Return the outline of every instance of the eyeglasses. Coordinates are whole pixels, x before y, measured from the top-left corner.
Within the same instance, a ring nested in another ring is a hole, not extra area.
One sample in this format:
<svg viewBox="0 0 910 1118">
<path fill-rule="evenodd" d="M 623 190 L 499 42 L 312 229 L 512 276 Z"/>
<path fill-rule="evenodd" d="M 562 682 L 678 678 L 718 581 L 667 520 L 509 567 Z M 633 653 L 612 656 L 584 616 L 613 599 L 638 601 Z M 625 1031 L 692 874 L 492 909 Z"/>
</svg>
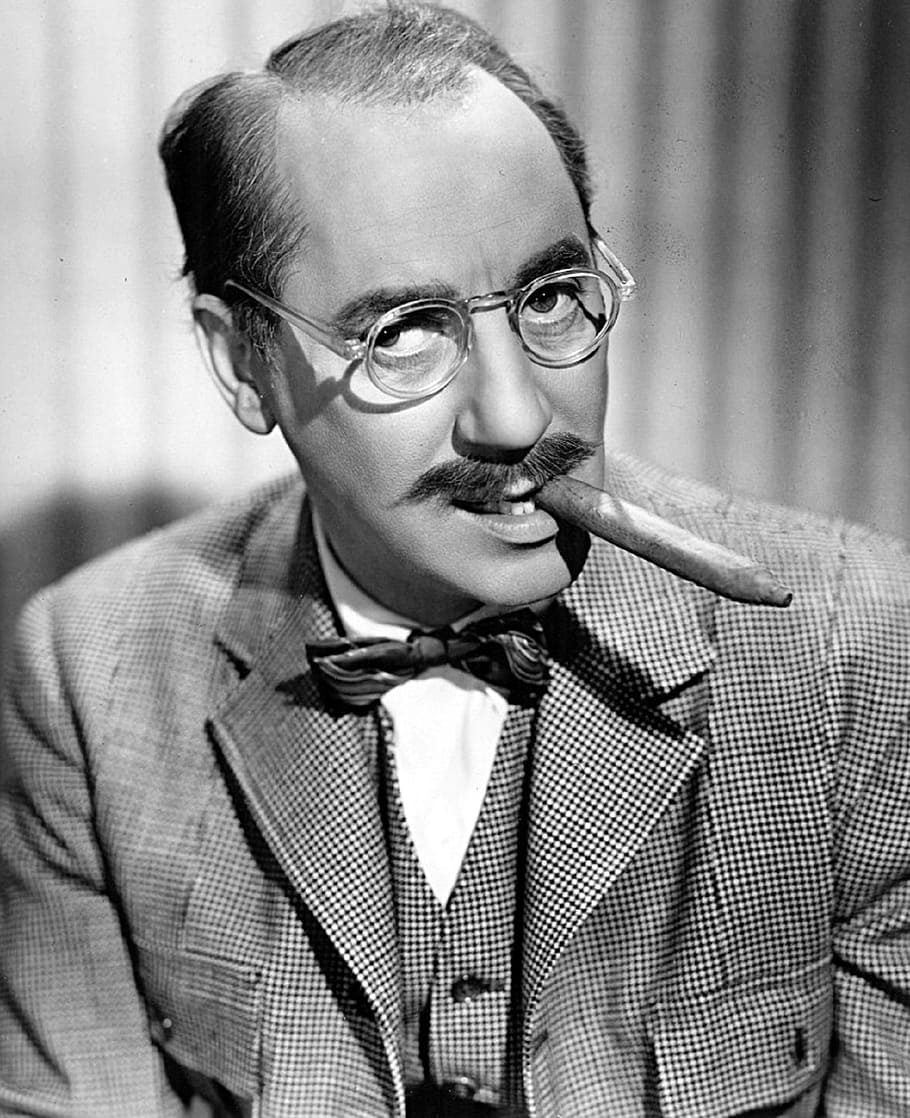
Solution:
<svg viewBox="0 0 910 1118">
<path fill-rule="evenodd" d="M 592 245 L 603 262 L 604 270 L 575 266 L 545 274 L 514 290 L 493 292 L 460 300 L 428 298 L 409 301 L 379 316 L 362 338 L 344 338 L 325 323 L 309 317 L 262 292 L 231 279 L 224 285 L 238 290 L 348 361 L 362 361 L 370 379 L 381 392 L 396 398 L 414 400 L 430 396 L 445 387 L 457 374 L 473 346 L 472 314 L 504 308 L 510 325 L 532 362 L 548 368 L 567 368 L 582 362 L 598 348 L 615 323 L 621 302 L 632 296 L 636 285 L 632 275 L 592 229 Z"/>
</svg>

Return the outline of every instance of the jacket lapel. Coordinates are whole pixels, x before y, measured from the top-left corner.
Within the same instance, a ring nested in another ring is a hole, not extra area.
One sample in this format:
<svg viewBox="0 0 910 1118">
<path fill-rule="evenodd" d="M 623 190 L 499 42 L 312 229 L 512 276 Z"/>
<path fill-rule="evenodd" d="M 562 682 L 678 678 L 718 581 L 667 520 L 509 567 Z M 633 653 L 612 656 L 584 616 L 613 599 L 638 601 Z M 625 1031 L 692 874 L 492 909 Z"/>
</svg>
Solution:
<svg viewBox="0 0 910 1118">
<path fill-rule="evenodd" d="M 296 542 L 286 527 L 297 522 L 296 510 L 284 506 L 261 525 L 248 547 L 245 573 L 217 637 L 242 676 L 211 719 L 212 733 L 261 833 L 287 879 L 335 945 L 368 996 L 387 1037 L 398 1036 L 400 986 L 391 887 L 373 763 L 365 749 L 361 715 L 329 713 L 319 697 L 307 663 L 306 641 L 336 636 L 337 630 L 316 555 L 308 509 L 305 505 Z"/>
<path fill-rule="evenodd" d="M 550 685 L 542 702 L 530 770 L 522 980 L 524 1008 L 530 1012 L 557 955 L 645 842 L 659 818 L 701 758 L 705 741 L 696 733 L 679 725 L 661 711 L 661 703 L 701 680 L 713 660 L 713 648 L 700 615 L 713 599 L 655 568 L 613 548 L 597 545 L 580 578 L 554 607 L 548 620 L 552 656 Z"/>
</svg>

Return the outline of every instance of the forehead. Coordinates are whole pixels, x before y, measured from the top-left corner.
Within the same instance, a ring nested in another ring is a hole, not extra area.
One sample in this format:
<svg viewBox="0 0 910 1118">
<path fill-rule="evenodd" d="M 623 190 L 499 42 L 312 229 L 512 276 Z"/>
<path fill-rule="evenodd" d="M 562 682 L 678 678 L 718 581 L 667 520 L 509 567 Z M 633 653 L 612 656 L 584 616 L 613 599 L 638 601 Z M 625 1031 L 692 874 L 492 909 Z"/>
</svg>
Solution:
<svg viewBox="0 0 910 1118">
<path fill-rule="evenodd" d="M 408 107 L 348 105 L 312 100 L 283 106 L 278 124 L 278 170 L 304 216 L 306 233 L 298 261 L 285 288 L 285 297 L 299 299 L 314 313 L 327 310 L 371 287 L 443 281 L 467 294 L 501 287 L 526 259 L 570 233 L 585 238 L 585 223 L 577 195 L 557 149 L 542 123 L 517 97 L 486 73 L 477 71 L 463 95 Z"/>
</svg>

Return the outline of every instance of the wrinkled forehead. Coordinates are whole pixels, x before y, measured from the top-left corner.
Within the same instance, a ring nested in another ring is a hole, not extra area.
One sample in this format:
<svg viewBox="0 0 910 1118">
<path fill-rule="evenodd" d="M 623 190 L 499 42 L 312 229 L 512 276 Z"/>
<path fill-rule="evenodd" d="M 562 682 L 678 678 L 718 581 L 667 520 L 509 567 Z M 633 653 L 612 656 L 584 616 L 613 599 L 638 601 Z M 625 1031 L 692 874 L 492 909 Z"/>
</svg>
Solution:
<svg viewBox="0 0 910 1118">
<path fill-rule="evenodd" d="M 300 255 L 284 293 L 304 299 L 315 311 L 328 300 L 349 297 L 362 287 L 441 280 L 468 292 L 495 288 L 524 258 L 567 235 L 585 236 L 585 223 L 578 197 L 556 146 L 541 122 L 516 96 L 485 72 L 475 71 L 464 93 L 413 106 L 347 105 L 313 99 L 283 106 L 279 120 L 277 162 L 284 183 L 303 216 L 306 231 Z"/>
</svg>

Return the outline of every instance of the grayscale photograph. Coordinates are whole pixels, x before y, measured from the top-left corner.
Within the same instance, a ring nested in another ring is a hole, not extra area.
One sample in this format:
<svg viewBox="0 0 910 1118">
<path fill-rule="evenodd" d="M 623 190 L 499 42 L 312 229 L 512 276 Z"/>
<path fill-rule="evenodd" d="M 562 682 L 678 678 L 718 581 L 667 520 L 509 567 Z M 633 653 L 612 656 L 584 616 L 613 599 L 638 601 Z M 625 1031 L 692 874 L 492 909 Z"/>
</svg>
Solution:
<svg viewBox="0 0 910 1118">
<path fill-rule="evenodd" d="M 909 1118 L 910 1096 L 910 4 L 890 0 L 1 0 L 3 353 L 0 380 L 0 1118 Z"/>
</svg>

